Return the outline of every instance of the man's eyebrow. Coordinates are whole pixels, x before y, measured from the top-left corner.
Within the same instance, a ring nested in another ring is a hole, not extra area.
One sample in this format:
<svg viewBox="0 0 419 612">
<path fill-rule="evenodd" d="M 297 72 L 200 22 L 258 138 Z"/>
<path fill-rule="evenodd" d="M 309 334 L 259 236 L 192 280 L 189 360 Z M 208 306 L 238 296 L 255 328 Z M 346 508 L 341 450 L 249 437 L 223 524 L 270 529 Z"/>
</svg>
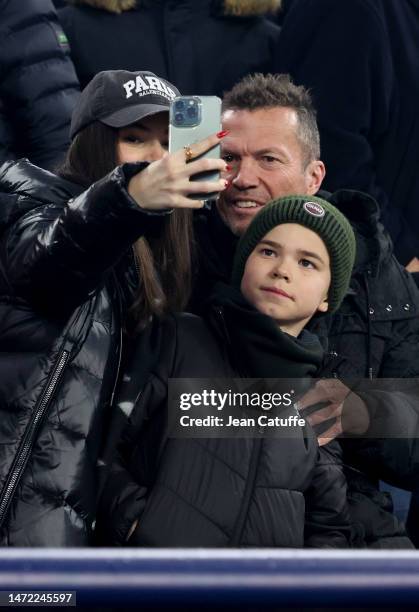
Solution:
<svg viewBox="0 0 419 612">
<path fill-rule="evenodd" d="M 284 154 L 285 153 L 284 149 L 279 146 L 272 146 L 270 147 L 266 147 L 262 149 L 255 151 L 256 156 L 257 155 L 262 155 L 270 153 Z"/>
<path fill-rule="evenodd" d="M 251 155 L 255 157 L 261 157 L 265 155 L 276 155 L 284 158 L 289 159 L 289 155 L 286 150 L 279 146 L 273 146 L 271 147 L 264 147 L 263 149 L 259 149 L 251 151 Z M 234 155 L 241 156 L 242 154 L 241 150 L 233 143 L 221 143 L 221 148 L 222 154 L 230 154 Z"/>
<path fill-rule="evenodd" d="M 271 146 L 266 146 L 260 149 L 255 150 L 254 153 L 259 154 L 261 154 L 271 152 L 284 152 L 284 148 L 279 145 L 273 145 Z M 222 142 L 221 145 L 223 148 L 227 150 L 234 149 L 238 148 L 237 144 L 233 141 L 228 141 L 230 142 Z"/>
<path fill-rule="evenodd" d="M 297 252 L 299 256 L 308 257 L 314 258 L 323 264 L 325 264 L 326 263 L 322 257 L 318 254 L 314 252 L 308 251 L 304 249 L 298 249 Z M 279 243 L 275 241 L 262 239 L 259 244 L 265 244 L 272 247 L 281 249 L 284 246 Z"/>
</svg>

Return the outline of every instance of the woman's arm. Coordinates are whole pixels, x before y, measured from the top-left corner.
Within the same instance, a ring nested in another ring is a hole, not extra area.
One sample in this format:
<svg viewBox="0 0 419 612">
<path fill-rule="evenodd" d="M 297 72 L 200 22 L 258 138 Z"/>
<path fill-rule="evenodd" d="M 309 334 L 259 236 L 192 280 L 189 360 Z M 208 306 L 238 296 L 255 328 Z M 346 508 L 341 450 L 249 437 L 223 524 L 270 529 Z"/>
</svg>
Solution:
<svg viewBox="0 0 419 612">
<path fill-rule="evenodd" d="M 161 159 L 152 163 L 125 164 L 118 167 L 78 196 L 65 202 L 41 203 L 34 199 L 33 206 L 19 206 L 27 211 L 3 231 L 3 265 L 8 283 L 16 294 L 36 305 L 50 309 L 56 304 L 60 305 L 69 302 L 74 306 L 87 298 L 90 293 L 103 283 L 107 273 L 113 268 L 136 240 L 144 235 L 155 234 L 163 217 L 172 212 L 173 208 L 200 208 L 205 202 L 191 199 L 187 196 L 197 192 L 212 193 L 225 188 L 225 181 L 196 183 L 189 178 L 194 174 L 206 170 L 225 170 L 225 161 L 218 159 L 195 159 L 190 163 L 186 163 L 184 150 L 171 154 L 167 154 Z M 196 157 L 219 141 L 219 137 L 214 135 L 190 147 Z M 21 189 L 19 198 L 30 199 L 30 190 L 28 195 Z"/>
<path fill-rule="evenodd" d="M 154 212 L 141 209 L 128 193 L 127 186 L 132 175 L 144 169 L 145 163 L 118 167 L 78 196 L 64 203 L 39 204 L 35 202 L 33 208 L 7 228 L 2 237 L 3 245 L 3 266 L 9 285 L 17 295 L 40 307 L 44 306 L 50 308 L 55 304 L 64 306 L 68 301 L 72 307 L 81 302 L 104 281 L 107 272 L 113 267 L 136 240 L 143 235 L 154 231 L 167 211 Z"/>
</svg>

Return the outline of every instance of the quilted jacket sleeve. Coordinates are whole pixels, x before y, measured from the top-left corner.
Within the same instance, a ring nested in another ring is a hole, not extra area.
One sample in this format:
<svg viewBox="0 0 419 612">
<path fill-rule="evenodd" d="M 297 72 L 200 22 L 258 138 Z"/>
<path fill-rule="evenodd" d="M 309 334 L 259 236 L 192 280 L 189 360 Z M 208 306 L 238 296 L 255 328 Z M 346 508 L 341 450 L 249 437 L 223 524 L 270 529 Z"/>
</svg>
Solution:
<svg viewBox="0 0 419 612">
<path fill-rule="evenodd" d="M 315 467 L 311 484 L 305 494 L 306 504 L 305 537 L 305 546 L 311 548 L 348 548 L 350 539 L 350 525 L 346 491 L 346 479 L 343 473 L 341 462 L 341 452 L 339 446 L 336 442 L 332 442 L 319 449 L 318 459 Z"/>
<path fill-rule="evenodd" d="M 144 234 L 155 232 L 166 212 L 152 213 L 141 209 L 129 195 L 126 188 L 129 174 L 142 168 L 142 164 L 120 166 L 78 196 L 65 202 L 46 204 L 38 202 L 6 230 L 2 236 L 4 265 L 8 283 L 16 294 L 36 306 L 49 310 L 54 307 L 73 306 L 81 302 L 103 282 L 106 276 L 136 240 Z"/>
<path fill-rule="evenodd" d="M 10 0 L 0 0 L 0 132 L 1 136 L 0 153 L 0 161 L 24 156 L 44 168 L 53 169 L 62 161 L 69 144 L 69 129 L 72 112 L 80 94 L 77 76 L 69 54 L 68 45 L 51 0 L 26 0 L 22 2 L 14 2 Z"/>
</svg>

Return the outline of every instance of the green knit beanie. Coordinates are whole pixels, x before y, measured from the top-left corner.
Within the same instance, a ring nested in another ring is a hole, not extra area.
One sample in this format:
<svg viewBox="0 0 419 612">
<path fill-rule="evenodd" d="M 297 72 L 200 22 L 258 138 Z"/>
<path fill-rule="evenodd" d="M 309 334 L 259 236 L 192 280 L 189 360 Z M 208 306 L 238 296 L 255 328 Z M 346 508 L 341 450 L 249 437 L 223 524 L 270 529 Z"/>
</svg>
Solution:
<svg viewBox="0 0 419 612">
<path fill-rule="evenodd" d="M 233 265 L 232 280 L 233 284 L 240 286 L 247 259 L 264 236 L 276 226 L 286 223 L 296 223 L 306 227 L 320 236 L 325 244 L 329 254 L 331 270 L 331 283 L 328 294 L 329 313 L 335 312 L 339 307 L 348 289 L 355 258 L 356 245 L 354 233 L 348 220 L 340 211 L 328 202 L 318 197 L 308 196 L 292 195 L 274 200 L 266 205 L 262 209 L 255 217 L 238 243 Z"/>
</svg>

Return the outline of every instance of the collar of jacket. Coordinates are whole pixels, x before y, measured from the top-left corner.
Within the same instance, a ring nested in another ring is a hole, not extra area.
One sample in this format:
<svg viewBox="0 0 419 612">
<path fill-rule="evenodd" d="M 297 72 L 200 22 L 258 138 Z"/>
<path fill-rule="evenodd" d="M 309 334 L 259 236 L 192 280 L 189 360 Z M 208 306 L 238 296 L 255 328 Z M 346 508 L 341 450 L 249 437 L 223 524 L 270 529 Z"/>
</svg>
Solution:
<svg viewBox="0 0 419 612">
<path fill-rule="evenodd" d="M 242 377 L 291 378 L 302 378 L 315 375 L 323 360 L 324 351 L 318 337 L 303 329 L 298 339 L 282 331 L 271 317 L 264 315 L 253 307 L 243 296 L 238 288 L 230 284 L 217 282 L 206 304 L 206 315 L 213 327 L 223 337 L 229 348 L 231 361 Z"/>
<path fill-rule="evenodd" d="M 280 10 L 282 4 L 282 0 L 204 0 L 211 4 L 214 14 L 218 16 L 251 17 L 263 15 L 269 13 L 274 13 Z M 162 0 L 67 0 L 67 4 L 88 6 L 100 9 L 116 14 L 138 8 L 147 7 Z M 195 5 L 203 0 L 190 0 Z"/>
<path fill-rule="evenodd" d="M 321 190 L 318 195 L 326 199 L 339 209 L 349 220 L 355 232 L 357 249 L 354 272 L 365 273 L 368 269 L 374 277 L 382 266 L 389 264 L 393 251 L 393 245 L 390 237 L 380 220 L 380 207 L 374 198 L 368 194 L 359 191 L 347 189 L 342 189 L 331 194 Z"/>
</svg>

